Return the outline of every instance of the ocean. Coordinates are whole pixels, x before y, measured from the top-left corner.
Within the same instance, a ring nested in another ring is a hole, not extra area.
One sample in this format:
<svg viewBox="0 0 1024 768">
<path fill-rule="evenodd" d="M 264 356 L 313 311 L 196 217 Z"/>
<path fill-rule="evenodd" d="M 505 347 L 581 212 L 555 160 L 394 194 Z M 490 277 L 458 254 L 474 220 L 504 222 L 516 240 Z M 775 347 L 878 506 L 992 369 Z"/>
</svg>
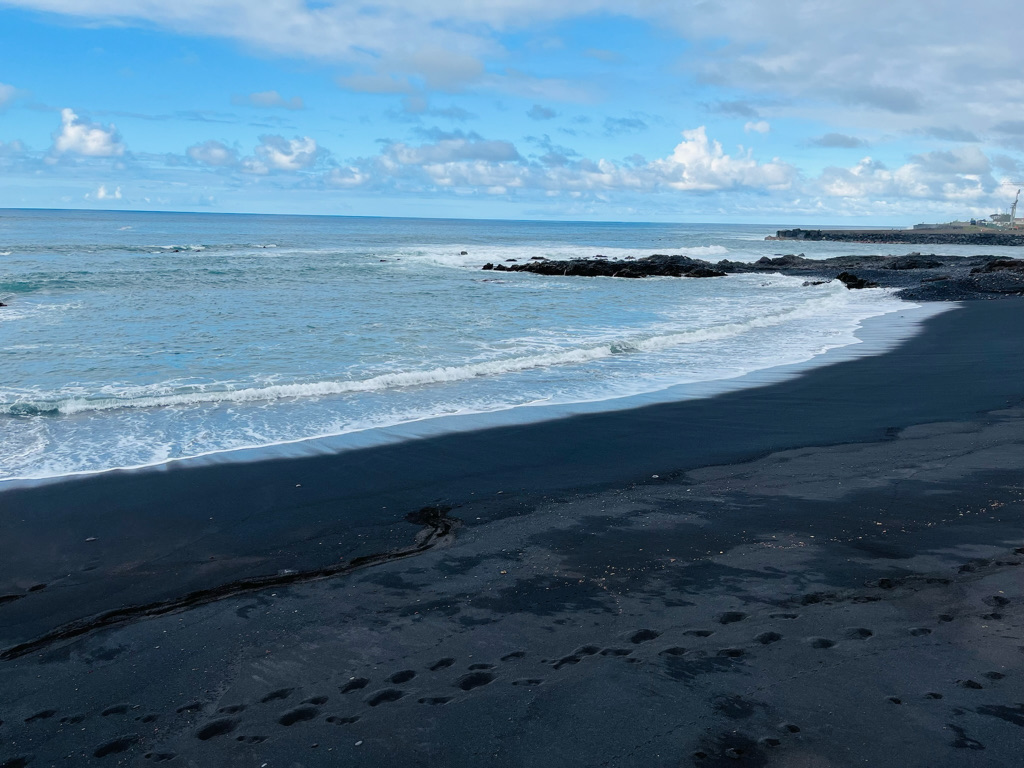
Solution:
<svg viewBox="0 0 1024 768">
<path fill-rule="evenodd" d="M 620 407 L 631 398 L 697 385 L 705 396 L 759 371 L 826 360 L 828 351 L 857 344 L 863 323 L 911 307 L 882 289 L 850 291 L 837 282 L 814 286 L 777 274 L 734 275 L 713 279 L 611 279 L 482 272 L 483 263 L 602 255 L 620 259 L 664 253 L 748 261 L 798 250 L 810 257 L 884 252 L 902 247 L 765 241 L 775 226 L 440 220 L 124 212 L 0 210 L 0 381 L 0 481 L 51 477 L 168 462 L 342 435 L 390 435 L 397 425 L 438 422 L 458 428 L 459 417 L 516 413 L 544 419 L 545 414 Z"/>
</svg>

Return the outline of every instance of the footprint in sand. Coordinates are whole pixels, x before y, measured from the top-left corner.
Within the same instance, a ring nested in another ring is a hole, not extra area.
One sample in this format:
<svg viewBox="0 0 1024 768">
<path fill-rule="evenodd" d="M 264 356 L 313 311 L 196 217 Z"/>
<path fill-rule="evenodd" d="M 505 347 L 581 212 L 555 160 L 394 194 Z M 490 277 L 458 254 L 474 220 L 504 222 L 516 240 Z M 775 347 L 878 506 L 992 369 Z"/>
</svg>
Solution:
<svg viewBox="0 0 1024 768">
<path fill-rule="evenodd" d="M 401 684 L 409 681 L 416 677 L 416 672 L 412 670 L 402 670 L 391 675 L 388 679 L 389 682 L 396 684 Z"/>
<path fill-rule="evenodd" d="M 189 714 L 198 712 L 203 709 L 203 705 L 201 702 L 195 701 L 177 708 L 176 712 L 179 714 Z"/>
<path fill-rule="evenodd" d="M 368 706 L 375 707 L 381 704 L 395 702 L 402 698 L 405 694 L 403 691 L 395 689 L 383 689 L 372 694 L 364 700 Z"/>
<path fill-rule="evenodd" d="M 828 649 L 833 647 L 837 644 L 835 641 L 824 637 L 813 637 L 807 639 L 807 643 L 813 648 L 818 649 Z"/>
<path fill-rule="evenodd" d="M 222 707 L 218 709 L 218 714 L 237 714 L 244 711 L 247 707 L 243 704 L 239 704 L 237 705 L 231 705 Z"/>
<path fill-rule="evenodd" d="M 113 754 L 119 754 L 128 750 L 139 742 L 139 736 L 131 735 L 133 736 L 126 736 L 106 742 L 95 749 L 93 756 L 97 758 L 103 758 Z"/>
<path fill-rule="evenodd" d="M 923 636 L 928 635 L 932 633 L 932 629 L 925 627 L 914 627 L 908 629 L 908 633 L 912 636 Z"/>
<path fill-rule="evenodd" d="M 867 639 L 873 636 L 874 632 L 870 629 L 859 627 L 854 628 L 850 628 L 846 630 L 845 635 L 848 639 L 858 639 L 862 640 Z"/>
<path fill-rule="evenodd" d="M 600 655 L 605 656 L 620 657 L 629 656 L 633 651 L 629 649 L 617 648 L 611 647 L 613 648 L 606 648 L 600 651 Z"/>
<path fill-rule="evenodd" d="M 268 703 L 273 701 L 286 699 L 293 693 L 294 689 L 292 688 L 282 688 L 269 693 L 260 699 L 260 703 Z"/>
<path fill-rule="evenodd" d="M 447 657 L 437 661 L 429 667 L 429 671 L 438 671 L 452 666 L 457 661 L 453 658 Z"/>
<path fill-rule="evenodd" d="M 780 633 L 772 631 L 767 631 L 759 634 L 754 638 L 756 641 L 764 645 L 768 645 L 777 642 L 782 639 L 782 635 Z"/>
<path fill-rule="evenodd" d="M 785 619 L 790 620 L 795 619 L 799 617 L 799 613 L 773 613 L 768 616 L 774 619 Z"/>
<path fill-rule="evenodd" d="M 714 631 L 705 629 L 691 629 L 683 632 L 683 635 L 697 637 L 705 638 L 710 636 L 714 634 Z"/>
<path fill-rule="evenodd" d="M 288 727 L 300 722 L 309 721 L 314 719 L 320 714 L 320 710 L 316 707 L 312 706 L 303 706 L 295 708 L 284 713 L 278 718 L 278 723 L 283 726 Z"/>
<path fill-rule="evenodd" d="M 346 694 L 363 689 L 371 682 L 366 678 L 359 677 L 350 679 L 347 683 L 340 687 L 340 691 L 342 694 Z"/>
<path fill-rule="evenodd" d="M 418 703 L 430 705 L 444 705 L 451 701 L 454 697 L 426 697 L 418 699 Z"/>
<path fill-rule="evenodd" d="M 665 649 L 660 652 L 661 655 L 677 656 L 681 656 L 685 654 L 688 649 L 681 647 L 676 647 L 670 647 Z"/>
<path fill-rule="evenodd" d="M 655 630 L 649 629 L 643 629 L 635 631 L 629 638 L 629 641 L 635 644 L 639 644 L 651 641 L 659 637 L 661 633 Z"/>
<path fill-rule="evenodd" d="M 532 678 L 530 679 L 525 679 L 513 681 L 512 685 L 516 686 L 535 687 L 544 683 L 543 679 Z"/>
<path fill-rule="evenodd" d="M 231 718 L 223 718 L 211 721 L 200 728 L 195 733 L 196 738 L 202 741 L 206 741 L 213 738 L 231 733 L 239 724 L 238 720 Z"/>
<path fill-rule="evenodd" d="M 484 671 L 472 672 L 460 678 L 456 682 L 456 686 L 465 691 L 469 691 L 486 685 L 494 681 L 496 677 L 493 673 Z"/>
<path fill-rule="evenodd" d="M 25 723 L 32 723 L 51 718 L 57 713 L 57 710 L 50 709 L 37 712 L 24 720 Z"/>
<path fill-rule="evenodd" d="M 326 722 L 338 725 L 344 725 L 353 724 L 361 718 L 357 715 L 353 716 L 344 717 L 334 716 L 329 716 L 325 718 Z"/>
<path fill-rule="evenodd" d="M 571 654 L 566 656 L 559 660 L 553 663 L 553 668 L 557 670 L 565 666 L 577 664 L 585 658 L 597 654 L 601 650 L 596 646 L 588 645 L 579 648 Z"/>
<path fill-rule="evenodd" d="M 525 657 L 525 651 L 517 650 L 505 655 L 501 657 L 501 662 L 508 662 L 516 659 L 520 659 Z"/>
<path fill-rule="evenodd" d="M 101 712 L 101 716 L 107 717 L 118 714 L 125 714 L 129 709 L 129 704 L 119 704 L 107 708 Z"/>
</svg>

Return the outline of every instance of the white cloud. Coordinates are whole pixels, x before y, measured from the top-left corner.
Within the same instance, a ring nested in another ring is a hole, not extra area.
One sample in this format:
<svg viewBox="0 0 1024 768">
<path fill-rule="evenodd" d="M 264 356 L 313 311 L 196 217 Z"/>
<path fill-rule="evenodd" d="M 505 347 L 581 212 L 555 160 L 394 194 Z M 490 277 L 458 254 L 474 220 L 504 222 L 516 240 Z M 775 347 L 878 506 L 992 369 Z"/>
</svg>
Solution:
<svg viewBox="0 0 1024 768">
<path fill-rule="evenodd" d="M 111 157 L 124 155 L 125 147 L 113 124 L 106 127 L 83 120 L 70 108 L 61 109 L 61 128 L 54 136 L 54 141 L 52 150 L 54 154 L 72 154 L 90 157 Z"/>
<path fill-rule="evenodd" d="M 265 175 L 274 172 L 293 172 L 310 170 L 329 157 L 330 153 L 319 146 L 312 137 L 299 137 L 288 139 L 278 135 L 264 135 L 259 137 L 260 142 L 248 157 L 240 157 L 238 150 L 220 141 L 210 140 L 190 146 L 186 149 L 186 156 L 195 163 L 213 168 L 234 169 L 250 174 Z"/>
<path fill-rule="evenodd" d="M 85 194 L 84 198 L 88 200 L 95 200 L 99 201 L 106 200 L 118 200 L 122 199 L 122 192 L 120 186 L 115 187 L 113 191 L 108 190 L 106 185 L 100 185 L 95 191 Z"/>
<path fill-rule="evenodd" d="M 221 142 L 214 140 L 210 140 L 188 147 L 186 154 L 192 160 L 198 163 L 214 167 L 231 167 L 237 165 L 239 161 L 237 151 Z"/>
<path fill-rule="evenodd" d="M 726 2 L 639 0 L 624 5 L 616 0 L 490 0 L 486 3 L 452 0 L 412 3 L 407 0 L 279 0 L 257 3 L 246 0 L 177 0 L 173 3 L 150 0 L 4 0 L 4 5 L 63 14 L 91 23 L 156 25 L 182 33 L 240 40 L 260 52 L 337 62 L 352 68 L 347 81 L 352 88 L 410 90 L 409 78 L 443 91 L 474 83 L 503 88 L 513 85 L 514 78 L 495 77 L 493 64 L 506 56 L 498 35 L 564 20 L 604 14 L 638 19 L 689 41 L 681 63 L 702 77 L 746 91 L 808 96 L 889 114 L 897 120 L 923 112 L 953 116 L 968 113 L 967 130 L 976 130 L 975 119 L 1004 120 L 1021 113 L 1020 73 L 1024 55 L 1015 24 L 988 22 L 1006 18 L 1006 0 L 977 0 L 966 13 L 957 3 L 940 3 L 923 13 L 919 0 L 862 0 L 856 3 L 821 3 L 814 0 L 780 0 L 770 4 L 749 0 Z"/>
<path fill-rule="evenodd" d="M 243 159 L 243 166 L 249 173 L 265 174 L 271 171 L 297 171 L 310 168 L 327 153 L 318 147 L 317 142 L 309 137 L 298 137 L 289 140 L 277 135 L 265 135 L 260 137 L 260 145 L 256 147 L 253 157 Z"/>
<path fill-rule="evenodd" d="M 472 188 L 492 194 L 505 194 L 512 190 L 541 190 L 546 192 L 596 195 L 614 191 L 653 192 L 671 190 L 685 192 L 706 192 L 743 187 L 759 189 L 776 189 L 790 186 L 796 175 L 795 168 L 776 159 L 766 163 L 757 162 L 748 149 L 733 155 L 726 154 L 718 141 L 709 141 L 704 127 L 682 132 L 683 139 L 669 156 L 649 162 L 638 159 L 626 163 L 581 158 L 570 151 L 559 152 L 557 162 L 548 162 L 552 151 L 543 140 L 540 146 L 549 150 L 539 161 L 527 160 L 510 142 L 486 140 L 475 134 L 436 134 L 433 142 L 415 146 L 397 142 L 387 145 L 378 156 L 357 161 L 347 170 L 328 177 L 327 183 L 346 186 L 402 184 L 434 185 L 445 188 Z"/>
<path fill-rule="evenodd" d="M 677 145 L 671 156 L 663 160 L 655 161 L 652 165 L 663 174 L 667 184 L 675 189 L 696 190 L 723 189 L 738 186 L 765 188 L 779 188 L 789 186 L 795 174 L 795 168 L 777 159 L 768 163 L 760 164 L 752 158 L 752 153 L 748 150 L 736 156 L 726 155 L 718 141 L 709 142 L 705 128 L 701 127 L 683 132 L 684 141 Z"/>
<path fill-rule="evenodd" d="M 834 197 L 886 199 L 909 198 L 927 199 L 968 204 L 981 202 L 997 188 L 998 184 L 991 174 L 991 165 L 985 153 L 972 146 L 946 152 L 933 152 L 911 157 L 907 163 L 895 169 L 889 169 L 882 163 L 866 157 L 851 168 L 830 167 L 824 170 L 818 182 L 823 194 Z"/>
<path fill-rule="evenodd" d="M 639 0 L 626 4 L 611 0 L 490 0 L 486 3 L 452 0 L 412 3 L 407 0 L 280 0 L 258 3 L 240 0 L 6 0 L 3 5 L 64 14 L 90 23 L 156 25 L 182 33 L 239 40 L 259 52 L 339 63 L 346 70 L 339 81 L 346 88 L 381 93 L 408 93 L 420 88 L 450 91 L 467 87 L 496 89 L 538 100 L 569 101 L 584 98 L 591 81 L 565 82 L 502 69 L 511 57 L 501 42 L 501 33 L 526 31 L 555 22 L 603 14 L 637 19 L 688 41 L 678 65 L 704 81 L 731 87 L 742 104 L 766 95 L 784 111 L 828 120 L 848 131 L 864 129 L 909 131 L 927 126 L 958 127 L 976 134 L 1024 112 L 1024 92 L 1018 87 L 1024 56 L 1015 24 L 985 22 L 1006 17 L 1006 0 L 977 0 L 968 12 L 948 1 L 922 12 L 919 0 L 862 0 L 856 3 L 821 3 L 814 0 L 780 0 L 770 4 L 748 0 L 730 2 Z"/>
<path fill-rule="evenodd" d="M 748 133 L 753 132 L 763 134 L 770 132 L 771 128 L 770 124 L 766 121 L 760 120 L 755 122 L 753 121 L 747 122 L 744 127 L 744 131 Z"/>
<path fill-rule="evenodd" d="M 473 133 L 467 134 L 457 132 L 450 134 L 439 134 L 436 143 L 412 147 L 402 143 L 392 143 L 385 149 L 385 155 L 397 164 L 404 165 L 430 165 L 466 161 L 502 162 L 518 160 L 519 154 L 514 145 L 506 141 L 485 140 Z"/>
<path fill-rule="evenodd" d="M 290 110 L 302 110 L 304 106 L 303 98 L 297 96 L 287 99 L 274 89 L 268 91 L 256 92 L 245 95 L 237 95 L 232 98 L 232 103 L 241 106 L 250 106 L 262 108 L 278 108 Z"/>
</svg>

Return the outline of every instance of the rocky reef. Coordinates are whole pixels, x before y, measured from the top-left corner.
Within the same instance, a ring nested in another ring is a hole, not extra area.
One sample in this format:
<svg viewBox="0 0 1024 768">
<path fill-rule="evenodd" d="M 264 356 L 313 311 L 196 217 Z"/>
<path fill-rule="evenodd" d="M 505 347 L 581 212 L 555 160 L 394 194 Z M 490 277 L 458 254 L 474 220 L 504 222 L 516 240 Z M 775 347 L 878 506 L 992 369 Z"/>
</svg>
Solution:
<svg viewBox="0 0 1024 768">
<path fill-rule="evenodd" d="M 723 260 L 715 263 L 680 255 L 655 254 L 646 258 L 618 260 L 598 255 L 592 258 L 566 260 L 551 260 L 535 257 L 524 263 L 484 264 L 482 270 L 498 272 L 524 272 L 553 276 L 610 277 L 632 278 L 667 277 L 711 278 L 744 273 L 776 273 L 805 278 L 808 282 L 817 283 L 837 279 L 851 289 L 882 287 L 895 288 L 903 298 L 919 300 L 960 300 L 1024 294 L 1024 260 L 982 255 L 968 257 L 950 256 L 913 252 L 902 256 L 844 256 L 825 259 L 808 259 L 802 254 L 762 258 L 752 263 Z"/>
</svg>

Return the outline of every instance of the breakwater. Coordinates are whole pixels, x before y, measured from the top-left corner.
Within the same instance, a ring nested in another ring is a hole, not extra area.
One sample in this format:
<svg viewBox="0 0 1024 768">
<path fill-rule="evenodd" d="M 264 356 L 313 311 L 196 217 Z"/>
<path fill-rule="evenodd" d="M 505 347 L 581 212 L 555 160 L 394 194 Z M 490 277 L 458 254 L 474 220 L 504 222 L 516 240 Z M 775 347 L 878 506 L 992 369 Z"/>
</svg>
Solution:
<svg viewBox="0 0 1024 768">
<path fill-rule="evenodd" d="M 766 240 L 830 241 L 886 244 L 967 245 L 990 246 L 1024 246 L 1024 232 L 997 231 L 989 232 L 970 232 L 950 230 L 862 230 L 806 229 L 797 228 L 778 230 L 775 236 L 767 236 Z"/>
</svg>

